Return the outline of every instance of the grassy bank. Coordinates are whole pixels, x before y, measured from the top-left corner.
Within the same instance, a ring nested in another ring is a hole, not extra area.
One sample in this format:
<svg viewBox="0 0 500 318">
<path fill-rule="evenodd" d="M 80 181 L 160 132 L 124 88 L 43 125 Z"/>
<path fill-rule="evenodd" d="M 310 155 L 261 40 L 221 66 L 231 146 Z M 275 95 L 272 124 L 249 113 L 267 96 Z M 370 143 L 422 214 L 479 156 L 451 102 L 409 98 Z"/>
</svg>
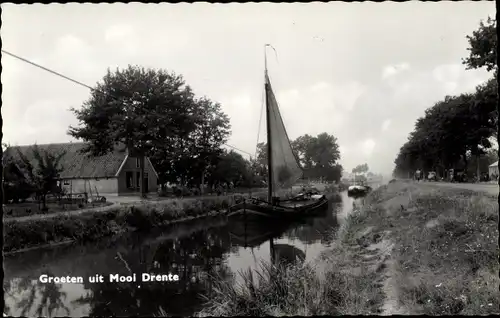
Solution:
<svg viewBox="0 0 500 318">
<path fill-rule="evenodd" d="M 200 199 L 185 200 L 181 199 L 143 203 L 139 205 L 122 206 L 105 212 L 90 212 L 78 215 L 68 216 L 57 216 L 51 218 L 27 221 L 4 220 L 4 245 L 3 249 L 5 253 L 19 251 L 39 246 L 58 244 L 75 241 L 92 241 L 130 231 L 148 231 L 153 228 L 171 225 L 175 223 L 191 221 L 201 218 L 222 215 L 226 214 L 228 208 L 244 198 L 241 196 L 222 196 Z M 336 196 L 331 188 L 328 195 L 333 201 L 341 199 Z M 262 195 L 263 200 L 266 195 Z"/>
<path fill-rule="evenodd" d="M 338 232 L 337 243 L 315 263 L 316 269 L 310 264 L 298 264 L 284 268 L 265 264 L 256 282 L 246 273 L 242 287 L 216 279 L 216 292 L 208 301 L 207 307 L 199 316 L 216 315 L 228 316 L 239 315 L 299 315 L 414 314 L 440 315 L 445 314 L 490 314 L 499 313 L 498 244 L 498 206 L 494 198 L 468 191 L 444 188 L 440 189 L 410 183 L 395 182 L 373 191 L 365 201 L 365 206 L 351 214 Z M 321 267 L 324 277 L 318 280 L 319 271 Z"/>
<path fill-rule="evenodd" d="M 438 315 L 482 315 L 500 313 L 499 306 L 500 293 L 498 288 L 500 281 L 498 277 L 499 267 L 498 258 L 499 254 L 498 241 L 498 205 L 496 198 L 466 190 L 428 187 L 400 184 L 399 187 L 408 194 L 394 196 L 384 210 L 385 224 L 380 224 L 378 231 L 391 229 L 387 236 L 395 243 L 394 250 L 388 270 L 392 278 L 393 302 L 386 305 L 388 313 L 397 310 L 415 314 Z"/>
</svg>

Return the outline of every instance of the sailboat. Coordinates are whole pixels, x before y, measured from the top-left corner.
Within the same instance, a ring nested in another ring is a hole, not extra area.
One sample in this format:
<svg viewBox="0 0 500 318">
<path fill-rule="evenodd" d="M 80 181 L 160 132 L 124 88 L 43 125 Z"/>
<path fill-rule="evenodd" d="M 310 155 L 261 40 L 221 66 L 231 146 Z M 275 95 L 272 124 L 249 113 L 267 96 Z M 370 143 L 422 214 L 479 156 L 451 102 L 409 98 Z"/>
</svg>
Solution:
<svg viewBox="0 0 500 318">
<path fill-rule="evenodd" d="M 303 171 L 293 151 L 279 110 L 278 103 L 274 94 L 268 74 L 266 52 L 264 52 L 265 68 L 264 80 L 267 136 L 267 150 L 268 192 L 267 201 L 256 198 L 251 198 L 230 208 L 231 211 L 243 210 L 246 213 L 267 217 L 283 219 L 285 217 L 302 217 L 320 211 L 324 211 L 328 206 L 328 200 L 325 195 L 315 192 L 303 193 L 295 198 L 284 200 L 275 194 L 277 190 L 291 188 L 303 175 Z M 266 43 L 265 48 L 272 46 Z"/>
</svg>

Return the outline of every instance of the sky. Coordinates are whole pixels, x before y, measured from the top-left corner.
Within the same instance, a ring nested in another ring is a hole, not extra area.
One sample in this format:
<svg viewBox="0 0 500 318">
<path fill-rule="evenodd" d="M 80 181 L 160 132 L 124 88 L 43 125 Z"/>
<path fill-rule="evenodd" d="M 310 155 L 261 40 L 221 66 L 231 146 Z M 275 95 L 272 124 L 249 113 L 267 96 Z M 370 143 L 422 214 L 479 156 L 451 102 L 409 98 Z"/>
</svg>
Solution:
<svg viewBox="0 0 500 318">
<path fill-rule="evenodd" d="M 268 51 L 269 74 L 290 139 L 306 134 L 315 135 L 326 132 L 337 138 L 341 153 L 340 162 L 348 172 L 358 164 L 367 163 L 372 172 L 386 174 L 392 173 L 397 152 L 424 111 L 446 96 L 472 91 L 491 76 L 484 70 L 466 70 L 460 61 L 468 55 L 466 37 L 479 27 L 479 22 L 495 15 L 495 2 L 413 2 L 347 3 L 342 2 L 295 4 L 250 3 L 244 4 L 74 4 L 24 5 L 2 4 L 2 49 L 54 70 L 91 86 L 100 81 L 108 69 L 125 68 L 129 64 L 169 70 L 182 75 L 198 97 L 206 96 L 222 105 L 222 109 L 230 117 L 232 128 L 229 144 L 254 155 L 259 132 L 261 142 L 265 137 L 265 126 L 259 123 L 264 85 L 264 44 L 271 43 L 277 52 Z M 2 107 L 4 143 L 15 145 L 67 142 L 73 139 L 67 135 L 68 126 L 79 124 L 70 108 L 79 108 L 90 95 L 89 89 L 82 87 L 6 55 L 2 54 Z"/>
</svg>

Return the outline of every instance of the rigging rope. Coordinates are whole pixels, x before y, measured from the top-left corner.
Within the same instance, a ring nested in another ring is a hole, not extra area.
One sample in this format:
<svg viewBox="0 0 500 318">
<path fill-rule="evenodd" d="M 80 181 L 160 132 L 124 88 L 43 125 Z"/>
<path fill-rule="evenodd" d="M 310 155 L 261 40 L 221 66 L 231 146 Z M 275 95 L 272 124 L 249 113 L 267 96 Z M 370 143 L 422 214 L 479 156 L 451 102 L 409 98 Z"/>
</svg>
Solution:
<svg viewBox="0 0 500 318">
<path fill-rule="evenodd" d="M 255 153 L 255 158 L 257 158 L 258 148 L 259 140 L 260 136 L 260 132 L 262 119 L 265 102 L 265 97 L 266 93 L 265 92 L 265 87 L 262 94 L 261 109 L 259 119 L 258 130 L 257 135 L 257 139 Z"/>
</svg>

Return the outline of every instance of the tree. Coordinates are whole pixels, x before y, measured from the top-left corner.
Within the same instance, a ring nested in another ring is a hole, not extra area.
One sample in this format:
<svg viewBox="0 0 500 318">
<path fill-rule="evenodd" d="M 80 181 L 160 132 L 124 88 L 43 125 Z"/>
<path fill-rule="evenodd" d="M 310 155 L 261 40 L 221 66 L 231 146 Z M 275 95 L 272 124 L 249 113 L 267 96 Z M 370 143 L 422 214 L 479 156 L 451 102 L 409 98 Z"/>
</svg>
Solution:
<svg viewBox="0 0 500 318">
<path fill-rule="evenodd" d="M 72 109 L 80 123 L 81 127 L 70 127 L 69 134 L 74 137 L 88 142 L 87 152 L 96 156 L 108 153 L 118 144 L 124 144 L 132 157 L 140 158 L 141 195 L 145 197 L 144 188 L 144 167 L 145 157 L 161 149 L 168 160 L 178 158 L 187 147 L 179 144 L 179 140 L 189 135 L 195 128 L 193 116 L 195 105 L 192 92 L 181 76 L 162 70 L 146 69 L 136 66 L 130 66 L 126 69 L 107 72 L 103 79 L 92 92 L 90 97 L 83 105 L 81 109 Z M 160 175 L 165 178 L 165 172 Z"/>
<path fill-rule="evenodd" d="M 429 170 L 445 172 L 449 167 L 462 168 L 467 172 L 471 156 L 480 157 L 492 146 L 488 139 L 495 132 L 496 118 L 496 110 L 492 105 L 494 98 L 487 88 L 488 84 L 479 86 L 475 94 L 463 94 L 456 96 L 448 96 L 444 99 L 425 111 L 425 115 L 417 120 L 414 131 L 410 133 L 409 140 L 405 146 L 400 149 L 400 153 L 395 160 L 397 173 L 404 175 L 417 169 Z"/>
<path fill-rule="evenodd" d="M 252 160 L 251 161 L 252 168 L 255 174 L 263 178 L 267 178 L 267 171 L 268 161 L 267 163 L 268 157 L 267 144 L 263 142 L 257 144 L 256 158 Z"/>
<path fill-rule="evenodd" d="M 368 171 L 369 169 L 367 164 L 365 163 L 363 164 L 357 165 L 356 167 L 352 169 L 352 174 L 353 172 L 355 181 L 365 182 L 367 179 L 365 175 Z"/>
<path fill-rule="evenodd" d="M 191 158 L 195 161 L 193 166 L 196 174 L 201 176 L 200 179 L 201 189 L 203 189 L 205 175 L 208 168 L 214 161 L 214 159 L 220 156 L 224 153 L 222 145 L 226 143 L 230 133 L 230 125 L 228 116 L 222 112 L 220 104 L 213 102 L 205 97 L 196 101 L 195 105 L 197 106 L 195 109 L 196 127 L 193 131 L 191 136 L 192 144 L 190 148 Z"/>
<path fill-rule="evenodd" d="M 340 181 L 342 170 L 342 166 L 336 163 L 340 158 L 339 146 L 335 137 L 325 132 L 314 137 L 307 134 L 300 136 L 290 143 L 292 148 L 302 168 L 308 172 L 304 173 L 311 178 L 323 178 L 329 181 Z M 252 161 L 252 166 L 259 176 L 267 176 L 267 144 L 263 142 L 257 145 L 257 158 Z M 288 173 L 285 169 L 276 173 L 282 173 L 284 180 Z"/>
<path fill-rule="evenodd" d="M 339 147 L 337 143 L 337 139 L 332 135 L 325 133 L 320 133 L 316 138 L 312 140 L 312 145 L 311 147 L 313 151 L 312 158 L 313 163 L 317 167 L 330 167 L 336 164 L 336 163 L 340 158 L 340 154 Z"/>
<path fill-rule="evenodd" d="M 3 182 L 4 198 L 4 202 L 8 202 L 12 200 L 14 203 L 18 203 L 19 201 L 23 201 L 31 196 L 35 191 L 34 187 L 28 183 L 25 176 L 19 167 L 19 161 L 18 163 L 10 156 L 4 156 Z"/>
<path fill-rule="evenodd" d="M 466 37 L 470 46 L 466 49 L 469 51 L 469 56 L 461 61 L 469 69 L 474 69 L 486 67 L 487 71 L 497 70 L 497 43 L 496 20 L 488 17 L 486 24 L 482 21 L 480 23 L 479 29 Z"/>
<path fill-rule="evenodd" d="M 357 174 L 363 173 L 367 173 L 369 169 L 367 164 L 365 163 L 363 164 L 357 165 L 356 167 L 352 169 L 352 173 Z"/>
<path fill-rule="evenodd" d="M 210 171 L 209 180 L 210 185 L 215 185 L 223 184 L 227 186 L 231 184 L 235 186 L 251 186 L 251 180 L 250 163 L 239 154 L 231 150 L 228 152 L 223 152 L 219 158 L 217 165 Z"/>
<path fill-rule="evenodd" d="M 292 142 L 292 146 L 302 166 L 306 171 L 307 176 L 314 179 L 321 178 L 330 181 L 339 181 L 342 173 L 342 166 L 336 163 L 340 158 L 340 153 L 337 139 L 332 135 L 330 135 L 325 132 L 314 137 L 307 134 L 299 137 Z"/>
<path fill-rule="evenodd" d="M 292 142 L 292 147 L 296 154 L 301 164 L 304 169 L 309 169 L 313 168 L 314 164 L 313 158 L 315 149 L 314 150 L 316 138 L 306 134 L 299 137 Z"/>
<path fill-rule="evenodd" d="M 51 153 L 47 150 L 41 149 L 35 144 L 32 150 L 32 161 L 29 156 L 24 154 L 17 148 L 18 155 L 20 159 L 19 168 L 25 177 L 27 182 L 36 192 L 37 196 L 41 199 L 44 211 L 46 208 L 46 196 L 50 193 L 59 193 L 58 189 L 57 182 L 63 169 L 60 164 L 65 152 L 55 153 Z"/>
</svg>

